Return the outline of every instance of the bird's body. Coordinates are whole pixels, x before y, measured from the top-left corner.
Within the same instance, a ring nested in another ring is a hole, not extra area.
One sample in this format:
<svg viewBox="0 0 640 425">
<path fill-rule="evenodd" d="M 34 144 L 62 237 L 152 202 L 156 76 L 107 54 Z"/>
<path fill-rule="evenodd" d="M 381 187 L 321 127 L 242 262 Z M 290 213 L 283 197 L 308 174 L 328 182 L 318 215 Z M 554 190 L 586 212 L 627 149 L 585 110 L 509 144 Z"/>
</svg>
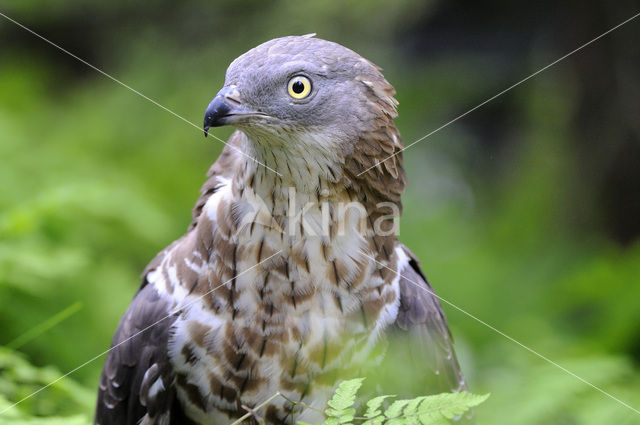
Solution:
<svg viewBox="0 0 640 425">
<path fill-rule="evenodd" d="M 102 375 L 96 418 L 98 424 L 216 424 L 229 423 L 277 392 L 321 410 L 338 380 L 356 376 L 370 362 L 378 362 L 386 334 L 391 328 L 421 330 L 429 343 L 426 370 L 441 372 L 453 391 L 464 387 L 441 309 L 410 252 L 398 242 L 393 229 L 405 180 L 399 155 L 375 167 L 367 169 L 403 148 L 392 118 L 396 115 L 392 89 L 375 66 L 340 45 L 309 37 L 287 37 L 265 43 L 242 56 L 230 66 L 224 90 L 212 102 L 205 117 L 205 127 L 229 123 L 239 127 L 209 173 L 187 234 L 159 254 L 145 271 L 143 284 L 118 328 Z M 260 413 L 268 423 L 292 423 L 296 420 L 321 421 L 317 410 L 295 407 L 283 397 L 275 399 Z M 266 101 L 278 97 L 289 82 L 290 99 L 278 105 Z M 346 98 L 332 97 L 328 87 L 339 88 Z M 298 94 L 309 88 L 306 98 L 297 98 Z"/>
</svg>

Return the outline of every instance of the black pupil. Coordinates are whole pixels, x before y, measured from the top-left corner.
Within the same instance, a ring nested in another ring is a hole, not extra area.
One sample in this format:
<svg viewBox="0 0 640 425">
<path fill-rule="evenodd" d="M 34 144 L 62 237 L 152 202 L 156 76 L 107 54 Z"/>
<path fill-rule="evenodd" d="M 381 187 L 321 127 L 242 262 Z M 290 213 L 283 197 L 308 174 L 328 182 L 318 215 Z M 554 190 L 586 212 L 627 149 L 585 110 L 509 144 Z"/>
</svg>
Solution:
<svg viewBox="0 0 640 425">
<path fill-rule="evenodd" d="M 305 87 L 304 88 L 304 83 L 300 82 L 301 81 L 297 81 L 293 83 L 292 88 L 293 92 L 297 94 L 299 94 L 303 92 Z"/>
</svg>

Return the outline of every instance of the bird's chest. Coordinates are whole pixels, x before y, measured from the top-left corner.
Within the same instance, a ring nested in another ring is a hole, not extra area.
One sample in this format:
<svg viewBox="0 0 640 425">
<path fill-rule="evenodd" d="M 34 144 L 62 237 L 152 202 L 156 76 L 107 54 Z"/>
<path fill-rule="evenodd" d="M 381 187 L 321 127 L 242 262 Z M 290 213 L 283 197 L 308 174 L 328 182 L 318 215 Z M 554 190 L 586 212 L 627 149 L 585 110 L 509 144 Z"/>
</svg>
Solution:
<svg viewBox="0 0 640 425">
<path fill-rule="evenodd" d="M 206 259 L 202 251 L 183 264 L 174 264 L 174 274 L 184 276 L 179 280 L 182 290 L 181 313 L 175 323 L 169 353 L 175 370 L 178 395 L 188 415 L 200 423 L 223 423 L 244 413 L 243 405 L 253 407 L 279 392 L 290 398 L 322 409 L 334 385 L 340 379 L 355 375 L 368 358 L 375 357 L 381 331 L 396 318 L 398 299 L 397 286 L 382 278 L 375 264 L 359 254 L 368 247 L 367 240 L 353 222 L 355 218 L 347 212 L 339 216 L 348 222 L 332 221 L 326 235 L 321 235 L 323 211 L 309 207 L 293 222 L 274 221 L 261 210 L 236 208 L 240 212 L 235 218 L 223 216 L 234 208 L 223 205 L 216 211 L 214 227 Z M 291 404 L 283 398 L 272 401 L 265 414 L 269 423 L 282 422 L 291 415 Z M 316 420 L 313 410 L 308 409 L 295 419 Z M 252 220 L 241 221 L 250 213 Z M 208 245 L 200 240 L 193 245 Z"/>
<path fill-rule="evenodd" d="M 211 309 L 209 300 L 194 301 L 176 322 L 171 347 L 171 358 L 177 373 L 178 393 L 189 415 L 204 423 L 223 423 L 243 412 L 242 405 L 256 406 L 277 392 L 281 392 L 291 399 L 322 408 L 336 381 L 349 375 L 354 376 L 380 341 L 374 331 L 380 320 L 380 300 L 374 304 L 363 300 L 363 293 L 350 294 L 345 290 L 332 291 L 314 287 L 310 276 L 300 273 L 293 283 L 281 276 L 270 276 L 268 288 L 235 291 L 233 303 L 229 299 L 232 293 L 228 288 L 214 298 L 219 309 Z M 290 403 L 280 398 L 272 403 L 271 422 L 278 422 L 289 414 Z M 237 278 L 236 287 L 245 283 L 241 276 Z"/>
</svg>

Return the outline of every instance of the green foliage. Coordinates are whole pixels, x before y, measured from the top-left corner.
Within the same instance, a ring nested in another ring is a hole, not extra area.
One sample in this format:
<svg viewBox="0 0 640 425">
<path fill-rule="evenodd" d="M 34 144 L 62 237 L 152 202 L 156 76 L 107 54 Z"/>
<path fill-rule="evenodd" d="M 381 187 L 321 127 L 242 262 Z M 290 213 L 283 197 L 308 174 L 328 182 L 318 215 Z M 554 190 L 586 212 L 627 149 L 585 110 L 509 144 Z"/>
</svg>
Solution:
<svg viewBox="0 0 640 425">
<path fill-rule="evenodd" d="M 76 302 L 42 323 L 27 331 L 6 345 L 7 348 L 15 350 L 20 347 L 58 325 L 64 320 L 71 316 L 81 309 L 83 303 Z"/>
<path fill-rule="evenodd" d="M 511 417 L 509 423 L 513 425 L 534 425 L 542 423 L 575 423 L 583 425 L 610 424 L 640 424 L 640 415 L 565 372 L 558 373 L 558 367 L 545 363 L 532 364 L 526 357 L 514 350 L 509 349 L 500 353 L 516 364 L 520 364 L 518 374 L 504 374 L 504 366 L 495 366 L 485 371 L 488 380 L 487 387 L 500 389 L 492 397 L 491 401 L 479 408 L 479 414 L 487 424 L 504 422 L 504 412 L 496 410 L 493 406 L 518 406 L 518 414 Z M 640 405 L 640 379 L 633 374 L 633 366 L 624 358 L 612 356 L 600 356 L 586 355 L 580 358 L 557 358 L 553 360 L 607 393 L 636 408 Z M 528 402 L 522 403 L 523 397 Z"/>
<path fill-rule="evenodd" d="M 93 406 L 94 396 L 93 392 L 69 378 L 61 378 L 62 374 L 58 371 L 51 367 L 39 368 L 33 366 L 20 355 L 10 350 L 0 347 L 0 413 L 0 425 L 49 425 L 66 424 L 77 425 L 90 423 L 90 416 Z M 13 406 L 14 402 L 24 399 L 52 382 L 54 382 L 47 390 L 39 392 L 17 406 Z"/>
<path fill-rule="evenodd" d="M 418 397 L 404 400 L 396 400 L 384 411 L 383 404 L 386 399 L 394 396 L 387 395 L 375 397 L 366 403 L 367 408 L 363 417 L 355 417 L 356 408 L 354 407 L 357 393 L 362 384 L 363 378 L 342 381 L 338 386 L 333 397 L 328 403 L 328 407 L 325 411 L 326 419 L 322 425 L 352 425 L 355 418 L 361 425 L 411 425 L 415 424 L 430 425 L 444 425 L 449 424 L 451 420 L 465 413 L 471 408 L 480 404 L 487 399 L 489 395 L 477 395 L 466 392 L 450 393 Z M 298 422 L 303 425 L 309 425 L 303 422 Z"/>
<path fill-rule="evenodd" d="M 367 420 L 363 423 L 366 425 L 376 425 L 381 423 L 384 419 L 382 407 L 384 400 L 393 396 L 384 395 L 373 398 L 366 403 L 367 409 L 364 416 Z"/>
<path fill-rule="evenodd" d="M 222 144 L 107 79 L 3 20 L 0 74 L 0 344 L 21 350 L 0 350 L 0 410 L 107 349 L 119 319 L 139 285 L 139 273 L 155 254 L 184 232 L 205 171 L 218 154 Z M 618 246 L 600 229 L 599 204 L 590 205 L 577 195 L 595 190 L 576 166 L 575 147 L 587 144 L 570 131 L 585 98 L 574 94 L 579 77 L 564 62 L 408 149 L 404 156 L 409 182 L 399 236 L 417 255 L 438 294 L 636 408 L 640 407 L 640 308 L 640 244 Z M 200 1 L 175 4 L 57 0 L 46 8 L 37 0 L 6 2 L 3 12 L 55 38 L 59 43 L 198 125 L 204 109 L 221 85 L 226 65 L 244 50 L 277 35 L 317 32 L 320 37 L 342 42 L 382 66 L 398 93 L 400 113 L 397 123 L 407 145 L 559 55 L 541 36 L 519 65 L 483 49 L 467 54 L 437 40 L 429 48 L 429 58 L 410 46 L 424 30 L 410 25 L 433 11 L 432 3 L 415 0 L 396 2 L 220 2 Z M 474 392 L 491 392 L 491 398 L 474 410 L 480 424 L 538 425 L 639 425 L 637 414 L 570 375 L 535 356 L 445 304 L 463 369 Z M 103 359 L 99 359 L 0 416 L 0 424 L 88 423 Z M 401 353 L 388 370 L 380 370 L 374 382 L 384 390 L 393 379 L 402 381 L 402 398 L 426 393 L 408 353 Z M 509 121 L 500 152 L 472 129 L 480 123 L 491 131 L 499 120 Z M 371 399 L 363 415 L 364 421 L 385 418 L 385 399 Z M 85 43 L 66 45 L 65 37 L 83 21 L 80 33 Z M 224 139 L 230 130 L 221 128 L 213 134 Z M 493 104 L 506 114 L 494 116 Z M 414 35 L 403 45 L 405 30 Z M 591 54 L 598 45 L 577 54 Z M 504 72 L 516 68 L 514 79 Z"/>
<path fill-rule="evenodd" d="M 355 378 L 357 379 L 348 380 L 341 382 L 337 388 L 334 395 L 331 400 L 328 401 L 328 407 L 325 411 L 327 418 L 323 425 L 334 425 L 343 424 L 348 425 L 352 423 L 356 411 L 353 406 L 355 402 L 357 393 L 362 384 L 363 378 Z"/>
</svg>

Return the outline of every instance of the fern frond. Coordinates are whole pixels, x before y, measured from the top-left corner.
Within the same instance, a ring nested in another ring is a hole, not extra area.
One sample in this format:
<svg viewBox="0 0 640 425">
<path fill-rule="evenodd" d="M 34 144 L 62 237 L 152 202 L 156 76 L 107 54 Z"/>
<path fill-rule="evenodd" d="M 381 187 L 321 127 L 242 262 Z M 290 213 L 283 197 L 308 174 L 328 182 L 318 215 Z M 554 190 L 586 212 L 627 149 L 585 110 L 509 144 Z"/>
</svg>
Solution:
<svg viewBox="0 0 640 425">
<path fill-rule="evenodd" d="M 388 419 L 392 419 L 397 418 L 401 416 L 405 407 L 411 400 L 398 400 L 394 401 L 384 413 L 384 414 Z"/>
<path fill-rule="evenodd" d="M 450 420 L 466 412 L 472 407 L 477 406 L 488 398 L 490 394 L 481 395 L 477 395 L 466 392 L 459 392 L 457 393 L 445 393 L 431 396 L 419 397 L 422 399 L 419 403 L 416 410 L 409 412 L 403 412 L 409 423 L 420 423 L 426 425 L 433 425 L 448 424 Z"/>
<path fill-rule="evenodd" d="M 364 416 L 367 420 L 362 425 L 380 425 L 384 422 L 385 418 L 382 413 L 381 407 L 385 399 L 396 396 L 384 395 L 373 398 L 366 403 L 367 409 Z"/>
<path fill-rule="evenodd" d="M 337 425 L 339 424 L 350 425 L 354 418 L 356 411 L 353 407 L 356 397 L 357 392 L 361 386 L 364 378 L 358 378 L 344 381 L 339 384 L 332 399 L 328 401 L 328 407 L 325 411 L 327 418 L 324 423 L 324 425 Z"/>
<path fill-rule="evenodd" d="M 449 425 L 451 420 L 467 412 L 470 408 L 478 405 L 486 400 L 490 395 L 477 395 L 466 392 L 459 392 L 455 393 L 444 393 L 436 395 L 422 396 L 412 399 L 396 400 L 383 412 L 383 404 L 386 398 L 396 397 L 391 395 L 386 395 L 375 397 L 367 402 L 364 417 L 357 418 L 361 425 Z M 322 425 L 353 425 L 356 413 L 354 406 L 357 393 L 361 386 L 364 378 L 360 378 L 340 382 L 331 400 L 327 402 L 328 406 L 325 411 L 326 419 Z M 299 425 L 310 425 L 303 422 L 298 422 Z"/>
</svg>

